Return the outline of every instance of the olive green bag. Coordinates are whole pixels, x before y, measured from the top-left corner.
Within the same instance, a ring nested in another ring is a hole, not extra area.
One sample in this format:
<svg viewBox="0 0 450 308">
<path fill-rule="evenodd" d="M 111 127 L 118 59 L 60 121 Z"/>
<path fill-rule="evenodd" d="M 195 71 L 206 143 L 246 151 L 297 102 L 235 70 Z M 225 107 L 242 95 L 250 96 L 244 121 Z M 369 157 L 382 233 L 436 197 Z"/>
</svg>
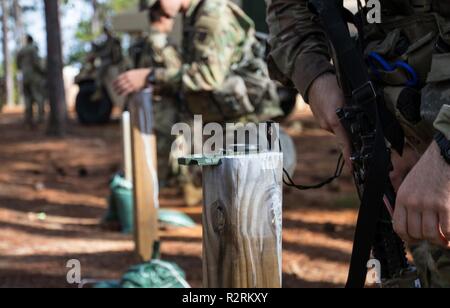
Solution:
<svg viewBox="0 0 450 308">
<path fill-rule="evenodd" d="M 147 289 L 152 288 L 190 288 L 190 286 L 186 280 L 186 277 L 184 272 L 179 266 L 174 263 L 158 260 L 152 260 L 150 262 L 133 266 L 125 273 L 120 281 L 103 281 L 98 283 L 93 287 L 98 289 L 117 288 L 143 288 Z"/>
<path fill-rule="evenodd" d="M 367 57 L 371 52 L 375 52 L 391 63 L 398 61 L 403 61 L 412 67 L 418 76 L 418 84 L 413 87 L 407 86 L 408 76 L 405 70 L 397 66 L 395 70 L 384 71 L 381 67 L 377 69 L 377 76 L 372 77 L 378 80 L 383 87 L 385 99 L 388 107 L 397 118 L 402 126 L 408 141 L 418 152 L 424 152 L 433 138 L 434 131 L 433 124 L 443 104 L 450 104 L 450 23 L 438 14 L 428 13 L 425 14 L 414 14 L 406 18 L 387 20 L 378 26 L 379 34 L 383 39 L 370 41 L 365 51 Z M 426 7 L 426 0 L 422 6 Z"/>
</svg>

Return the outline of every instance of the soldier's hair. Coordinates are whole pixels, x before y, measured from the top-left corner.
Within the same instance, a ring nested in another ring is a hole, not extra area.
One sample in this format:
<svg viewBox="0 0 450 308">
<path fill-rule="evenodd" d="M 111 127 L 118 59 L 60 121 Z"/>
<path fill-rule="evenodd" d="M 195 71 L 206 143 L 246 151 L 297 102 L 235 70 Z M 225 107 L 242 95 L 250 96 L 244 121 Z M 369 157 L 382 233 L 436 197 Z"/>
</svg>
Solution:
<svg viewBox="0 0 450 308">
<path fill-rule="evenodd" d="M 32 36 L 31 35 L 27 35 L 26 38 L 27 43 L 31 44 L 32 42 L 33 44 L 34 40 Z"/>
</svg>

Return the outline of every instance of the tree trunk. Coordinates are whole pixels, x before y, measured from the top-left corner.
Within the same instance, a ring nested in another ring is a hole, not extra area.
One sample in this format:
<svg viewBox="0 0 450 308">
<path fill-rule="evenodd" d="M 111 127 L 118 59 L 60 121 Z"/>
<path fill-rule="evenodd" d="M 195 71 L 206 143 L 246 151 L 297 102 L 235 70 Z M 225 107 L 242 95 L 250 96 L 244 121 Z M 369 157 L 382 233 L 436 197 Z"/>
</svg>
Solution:
<svg viewBox="0 0 450 308">
<path fill-rule="evenodd" d="M 19 0 L 13 0 L 13 15 L 15 22 L 15 36 L 16 42 L 18 46 L 16 47 L 20 47 L 24 44 L 25 38 L 24 27 L 23 20 L 22 11 L 23 13 L 22 8 L 19 2 Z"/>
<path fill-rule="evenodd" d="M 19 3 L 19 0 L 13 0 L 13 12 L 15 23 L 15 28 L 16 49 L 17 51 L 24 45 L 25 37 L 23 21 L 22 14 L 22 8 Z M 16 74 L 16 83 L 18 91 L 18 101 L 19 105 L 24 105 L 24 95 L 23 91 L 22 80 L 18 74 Z"/>
<path fill-rule="evenodd" d="M 3 46 L 4 72 L 5 84 L 5 90 L 4 88 L 5 93 L 6 105 L 10 106 L 14 105 L 14 93 L 13 89 L 14 85 L 13 80 L 13 73 L 11 60 L 11 56 L 9 52 L 9 37 L 8 16 L 9 11 L 8 4 L 6 0 L 1 0 L 2 12 L 2 20 L 3 40 L 2 38 Z"/>
<path fill-rule="evenodd" d="M 97 35 L 100 33 L 101 29 L 101 23 L 100 18 L 99 5 L 97 0 L 92 0 L 93 15 L 92 19 L 91 30 L 93 35 Z"/>
<path fill-rule="evenodd" d="M 67 109 L 65 97 L 65 92 L 63 76 L 63 67 L 61 35 L 59 12 L 59 0 L 44 0 L 45 6 L 46 27 L 47 37 L 47 72 L 48 94 L 50 105 L 50 113 L 48 131 L 48 135 L 60 136 L 64 135 L 67 115 Z"/>
</svg>

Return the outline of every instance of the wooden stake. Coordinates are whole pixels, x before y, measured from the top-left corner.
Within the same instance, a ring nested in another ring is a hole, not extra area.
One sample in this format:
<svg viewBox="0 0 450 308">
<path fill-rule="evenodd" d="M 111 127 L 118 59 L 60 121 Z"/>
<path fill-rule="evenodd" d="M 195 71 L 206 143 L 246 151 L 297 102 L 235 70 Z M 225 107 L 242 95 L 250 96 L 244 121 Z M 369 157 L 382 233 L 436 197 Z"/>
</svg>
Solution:
<svg viewBox="0 0 450 308">
<path fill-rule="evenodd" d="M 283 159 L 281 153 L 261 153 L 256 154 L 229 156 L 222 159 L 222 163 L 218 166 L 207 166 L 203 168 L 204 207 L 203 218 L 203 266 L 204 288 L 281 288 L 282 244 L 282 171 Z"/>
<path fill-rule="evenodd" d="M 125 179 L 131 183 L 133 182 L 132 153 L 131 131 L 131 127 L 130 112 L 126 111 L 122 115 L 122 123 L 123 141 L 124 161 Z"/>
<path fill-rule="evenodd" d="M 135 226 L 135 235 L 136 253 L 143 263 L 152 259 L 154 243 L 158 240 L 158 226 L 157 211 L 159 207 L 158 198 L 158 185 L 156 153 L 156 139 L 153 130 L 153 113 L 151 101 L 152 92 L 149 89 L 135 95 L 133 102 L 130 105 L 133 166 L 133 175 Z"/>
</svg>

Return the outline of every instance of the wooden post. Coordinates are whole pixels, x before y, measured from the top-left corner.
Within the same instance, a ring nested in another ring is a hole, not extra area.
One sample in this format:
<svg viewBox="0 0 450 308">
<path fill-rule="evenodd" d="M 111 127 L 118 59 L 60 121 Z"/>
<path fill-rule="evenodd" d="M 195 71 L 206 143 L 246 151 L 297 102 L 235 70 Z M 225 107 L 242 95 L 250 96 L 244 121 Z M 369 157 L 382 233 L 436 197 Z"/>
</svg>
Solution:
<svg viewBox="0 0 450 308">
<path fill-rule="evenodd" d="M 135 224 L 135 235 L 136 253 L 143 263 L 152 259 L 154 243 L 158 240 L 158 226 L 157 211 L 159 207 L 158 198 L 158 184 L 156 154 L 156 139 L 153 130 L 153 113 L 151 101 L 151 90 L 146 90 L 136 95 L 130 105 L 132 145 L 133 169 L 134 206 Z"/>
<path fill-rule="evenodd" d="M 203 215 L 203 270 L 204 288 L 281 288 L 282 260 L 282 174 L 283 157 L 281 153 L 270 152 L 255 154 L 228 156 L 224 157 L 219 165 L 203 167 L 204 208 Z"/>
<path fill-rule="evenodd" d="M 122 126 L 123 140 L 124 162 L 125 179 L 131 183 L 133 182 L 132 154 L 131 129 L 130 111 L 125 111 L 122 115 Z"/>
</svg>

